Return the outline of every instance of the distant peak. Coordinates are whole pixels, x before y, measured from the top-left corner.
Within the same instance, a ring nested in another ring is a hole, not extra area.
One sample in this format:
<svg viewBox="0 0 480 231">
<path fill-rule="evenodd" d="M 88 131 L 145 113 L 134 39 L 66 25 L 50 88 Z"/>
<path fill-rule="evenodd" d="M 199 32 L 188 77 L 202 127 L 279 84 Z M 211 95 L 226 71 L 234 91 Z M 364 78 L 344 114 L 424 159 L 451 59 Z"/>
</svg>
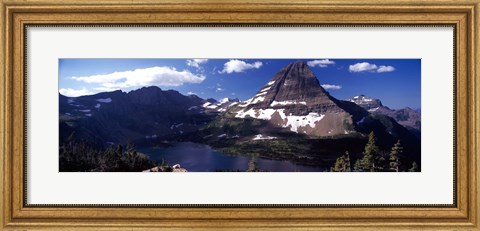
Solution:
<svg viewBox="0 0 480 231">
<path fill-rule="evenodd" d="M 224 98 L 218 101 L 220 104 L 226 103 L 229 102 L 239 102 L 239 99 L 237 98 L 234 99 L 230 98 L 226 97 L 228 98 Z"/>
<path fill-rule="evenodd" d="M 363 94 L 362 94 L 355 96 L 347 100 L 348 101 L 352 102 L 367 109 L 369 109 L 383 106 L 381 101 L 378 99 L 372 98 Z"/>
<path fill-rule="evenodd" d="M 356 96 L 355 96 L 350 99 L 374 99 L 370 97 L 363 94 L 361 94 Z"/>
<path fill-rule="evenodd" d="M 211 98 L 207 98 L 205 101 L 212 103 L 216 103 L 219 102 L 215 99 Z"/>
</svg>

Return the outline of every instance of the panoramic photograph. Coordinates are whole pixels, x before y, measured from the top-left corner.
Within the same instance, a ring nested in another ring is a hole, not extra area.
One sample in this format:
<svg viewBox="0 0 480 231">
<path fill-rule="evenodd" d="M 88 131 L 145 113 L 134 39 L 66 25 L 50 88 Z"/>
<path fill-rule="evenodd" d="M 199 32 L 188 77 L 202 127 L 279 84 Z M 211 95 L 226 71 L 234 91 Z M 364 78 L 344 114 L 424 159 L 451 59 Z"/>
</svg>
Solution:
<svg viewBox="0 0 480 231">
<path fill-rule="evenodd" d="M 59 172 L 421 172 L 421 59 L 336 59 L 332 58 L 290 59 L 109 59 L 59 59 Z"/>
</svg>

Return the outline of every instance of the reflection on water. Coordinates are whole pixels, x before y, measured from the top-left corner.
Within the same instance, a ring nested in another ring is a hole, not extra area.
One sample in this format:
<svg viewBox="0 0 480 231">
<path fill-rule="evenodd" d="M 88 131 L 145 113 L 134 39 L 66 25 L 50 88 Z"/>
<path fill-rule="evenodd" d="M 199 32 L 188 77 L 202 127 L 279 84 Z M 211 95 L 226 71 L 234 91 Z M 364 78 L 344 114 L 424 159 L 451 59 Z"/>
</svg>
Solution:
<svg viewBox="0 0 480 231">
<path fill-rule="evenodd" d="M 247 156 L 230 156 L 217 151 L 207 145 L 188 142 L 179 142 L 170 147 L 164 148 L 155 148 L 151 147 L 138 149 L 138 151 L 147 155 L 153 160 L 160 162 L 164 159 L 169 165 L 179 164 L 190 172 L 210 172 L 226 170 L 230 171 L 235 170 L 245 171 L 251 158 Z M 320 172 L 324 170 L 324 168 L 299 165 L 286 161 L 271 160 L 259 158 L 256 159 L 257 166 L 261 171 L 280 172 Z"/>
</svg>

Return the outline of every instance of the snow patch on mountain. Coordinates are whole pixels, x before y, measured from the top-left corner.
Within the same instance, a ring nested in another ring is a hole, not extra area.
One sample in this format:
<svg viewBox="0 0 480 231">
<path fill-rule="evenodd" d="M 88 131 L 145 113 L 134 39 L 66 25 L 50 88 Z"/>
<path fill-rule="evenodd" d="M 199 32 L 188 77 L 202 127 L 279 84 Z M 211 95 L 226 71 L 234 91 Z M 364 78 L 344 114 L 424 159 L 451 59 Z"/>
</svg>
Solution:
<svg viewBox="0 0 480 231">
<path fill-rule="evenodd" d="M 208 101 L 204 103 L 200 106 L 206 109 L 214 109 L 218 112 L 224 112 L 229 108 L 234 105 L 238 104 L 239 100 L 238 99 L 224 98 L 218 101 L 212 100 L 213 101 Z M 190 107 L 189 110 L 195 109 L 194 107 Z"/>
<path fill-rule="evenodd" d="M 251 101 L 253 100 L 251 99 L 247 99 L 249 100 L 244 101 L 240 104 L 237 106 L 241 107 L 245 107 L 249 106 Z"/>
<path fill-rule="evenodd" d="M 258 97 L 255 97 L 251 103 L 251 104 L 255 104 L 261 102 L 265 100 L 265 97 L 261 96 L 256 96 Z"/>
<path fill-rule="evenodd" d="M 244 117 L 249 116 L 253 118 L 256 118 L 256 113 L 254 109 L 250 109 L 246 111 L 242 110 L 238 111 L 235 116 L 237 118 L 246 118 Z"/>
<path fill-rule="evenodd" d="M 274 101 L 269 105 L 273 107 L 273 106 L 282 105 L 282 106 L 287 105 L 292 105 L 301 104 L 306 105 L 306 102 L 304 101 L 298 101 L 300 102 L 296 101 L 289 100 L 287 101 Z"/>
<path fill-rule="evenodd" d="M 267 94 L 267 92 L 265 91 L 263 92 L 261 92 L 255 95 L 258 96 L 256 97 L 261 96 Z"/>
<path fill-rule="evenodd" d="M 314 129 L 316 123 L 324 118 L 325 115 L 317 113 L 312 112 L 307 115 L 302 116 L 292 115 L 287 116 L 284 112 L 285 109 L 270 109 L 272 108 L 264 109 L 253 109 L 253 108 L 246 111 L 242 110 L 238 111 L 235 117 L 238 118 L 245 118 L 248 116 L 252 118 L 260 119 L 265 120 L 271 120 L 273 114 L 278 113 L 284 123 L 279 125 L 285 128 L 291 127 L 290 128 L 291 131 L 298 133 L 298 129 L 309 126 Z"/>
<path fill-rule="evenodd" d="M 222 104 L 229 102 L 231 100 L 228 98 L 224 98 L 220 100 L 219 103 Z"/>
<path fill-rule="evenodd" d="M 97 99 L 98 102 L 105 103 L 111 103 L 112 101 L 112 99 L 110 98 L 105 98 L 101 99 Z"/>
<path fill-rule="evenodd" d="M 313 129 L 315 127 L 315 123 L 321 120 L 322 120 L 325 115 L 312 112 L 305 116 L 293 116 L 295 115 L 286 116 L 287 122 L 284 126 L 285 127 L 291 126 L 290 130 L 294 132 L 298 133 L 298 128 L 303 127 L 309 126 Z M 283 115 L 282 118 L 283 120 Z"/>
<path fill-rule="evenodd" d="M 259 96 L 257 95 L 252 98 L 245 101 L 238 105 L 240 107 L 248 107 L 249 105 L 256 104 L 265 100 L 265 97 L 263 96 Z"/>
<path fill-rule="evenodd" d="M 178 123 L 180 124 L 174 124 L 170 126 L 170 129 L 173 130 L 175 128 L 177 128 L 184 125 L 183 123 Z"/>
<path fill-rule="evenodd" d="M 154 135 L 148 136 L 148 135 L 144 137 L 147 139 L 154 139 L 158 137 L 157 134 L 152 134 Z"/>
<path fill-rule="evenodd" d="M 209 102 L 207 102 L 203 104 L 202 107 L 210 109 L 216 109 L 218 106 Z"/>
<path fill-rule="evenodd" d="M 364 95 L 358 95 L 360 96 L 355 96 L 348 100 L 348 101 L 353 102 L 357 104 L 369 104 L 374 101 L 377 100 Z"/>
<path fill-rule="evenodd" d="M 269 90 L 270 89 L 272 88 L 270 87 L 265 87 L 267 88 L 263 88 L 260 92 L 264 92 Z"/>
<path fill-rule="evenodd" d="M 262 134 L 258 134 L 251 140 L 268 140 L 277 139 L 277 137 L 267 136 L 263 136 Z"/>
</svg>

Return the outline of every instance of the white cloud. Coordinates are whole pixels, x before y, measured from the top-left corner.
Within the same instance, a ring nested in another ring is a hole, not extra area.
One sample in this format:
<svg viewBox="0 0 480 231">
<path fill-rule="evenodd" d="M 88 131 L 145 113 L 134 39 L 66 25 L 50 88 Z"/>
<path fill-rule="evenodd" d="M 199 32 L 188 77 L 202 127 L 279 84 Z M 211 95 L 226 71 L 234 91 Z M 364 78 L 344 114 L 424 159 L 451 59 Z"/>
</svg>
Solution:
<svg viewBox="0 0 480 231">
<path fill-rule="evenodd" d="M 364 71 L 381 73 L 386 72 L 391 72 L 395 70 L 396 69 L 392 66 L 383 66 L 385 65 L 378 66 L 374 64 L 371 64 L 367 62 L 361 62 L 363 63 L 358 63 L 349 66 L 349 71 L 352 72 L 366 72 Z"/>
<path fill-rule="evenodd" d="M 215 91 L 217 92 L 221 92 L 225 90 L 224 88 L 218 87 L 217 87 Z"/>
<path fill-rule="evenodd" d="M 59 90 L 60 94 L 64 95 L 65 96 L 72 97 L 76 97 L 84 95 L 90 95 L 95 93 L 84 88 L 77 90 L 70 88 L 62 88 L 60 89 Z"/>
<path fill-rule="evenodd" d="M 187 95 L 196 95 L 196 93 L 194 92 L 189 91 L 188 93 L 187 91 Z"/>
<path fill-rule="evenodd" d="M 320 85 L 325 89 L 327 89 L 338 90 L 342 88 L 340 85 L 324 84 Z"/>
<path fill-rule="evenodd" d="M 375 64 L 371 64 L 367 62 L 361 62 L 363 63 L 358 63 L 349 66 L 349 71 L 352 72 L 357 72 L 372 71 L 376 70 L 378 68 Z"/>
<path fill-rule="evenodd" d="M 143 69 L 137 69 L 130 71 L 116 72 L 107 74 L 103 74 L 88 76 L 72 77 L 72 79 L 91 84 L 99 84 L 96 89 L 103 89 L 116 90 L 126 88 L 149 86 L 155 85 L 156 86 L 179 86 L 185 83 L 200 83 L 205 79 L 205 75 L 200 75 L 194 74 L 186 70 L 180 71 L 177 70 L 173 67 L 160 67 L 157 66 Z"/>
<path fill-rule="evenodd" d="M 186 64 L 189 66 L 197 68 L 197 69 L 200 68 L 200 65 L 205 63 L 209 60 L 207 59 L 188 59 L 187 61 L 186 59 Z"/>
<path fill-rule="evenodd" d="M 263 65 L 262 62 L 258 61 L 257 61 L 253 63 L 247 63 L 243 61 L 235 59 L 233 60 L 231 60 L 225 63 L 224 66 L 223 70 L 218 73 L 230 73 L 228 74 L 235 72 L 242 72 L 246 70 L 253 69 L 258 69 Z"/>
<path fill-rule="evenodd" d="M 320 60 L 316 60 L 308 61 L 307 64 L 308 66 L 313 67 L 318 66 L 323 68 L 329 66 L 327 65 L 331 65 L 335 64 L 335 62 L 328 59 L 324 59 Z"/>
<path fill-rule="evenodd" d="M 379 66 L 379 68 L 377 70 L 378 73 L 387 72 L 391 72 L 395 70 L 396 69 L 392 66 Z"/>
</svg>

